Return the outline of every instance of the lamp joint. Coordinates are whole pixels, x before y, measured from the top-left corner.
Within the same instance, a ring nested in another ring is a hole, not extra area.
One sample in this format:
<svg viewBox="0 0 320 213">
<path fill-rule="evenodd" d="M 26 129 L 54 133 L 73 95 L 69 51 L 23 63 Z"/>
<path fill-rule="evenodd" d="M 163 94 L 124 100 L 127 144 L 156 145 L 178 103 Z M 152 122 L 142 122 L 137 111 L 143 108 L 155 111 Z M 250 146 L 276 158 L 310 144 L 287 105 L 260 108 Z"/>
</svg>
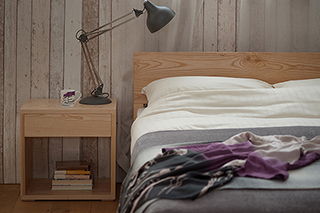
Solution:
<svg viewBox="0 0 320 213">
<path fill-rule="evenodd" d="M 142 10 L 140 10 L 133 8 L 134 14 L 135 12 L 135 17 L 137 18 L 143 14 L 144 13 L 144 9 Z"/>
</svg>

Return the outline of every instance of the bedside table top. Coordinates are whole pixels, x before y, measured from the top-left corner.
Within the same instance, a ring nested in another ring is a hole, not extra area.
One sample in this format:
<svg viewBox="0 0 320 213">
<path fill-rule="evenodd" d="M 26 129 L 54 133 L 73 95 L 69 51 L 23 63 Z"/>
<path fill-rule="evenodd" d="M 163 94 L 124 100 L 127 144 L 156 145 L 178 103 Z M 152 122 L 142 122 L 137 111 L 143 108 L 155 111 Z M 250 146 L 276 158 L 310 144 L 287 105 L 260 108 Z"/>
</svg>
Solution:
<svg viewBox="0 0 320 213">
<path fill-rule="evenodd" d="M 117 99 L 111 98 L 112 102 L 113 103 L 101 105 L 89 105 L 81 104 L 77 102 L 74 107 L 62 107 L 61 104 L 61 100 L 59 99 L 28 99 L 25 104 L 21 107 L 20 112 L 21 113 L 49 113 L 47 112 L 54 113 L 68 112 L 73 113 L 89 113 L 87 112 L 96 113 L 102 113 L 108 111 L 108 113 L 116 112 Z"/>
</svg>

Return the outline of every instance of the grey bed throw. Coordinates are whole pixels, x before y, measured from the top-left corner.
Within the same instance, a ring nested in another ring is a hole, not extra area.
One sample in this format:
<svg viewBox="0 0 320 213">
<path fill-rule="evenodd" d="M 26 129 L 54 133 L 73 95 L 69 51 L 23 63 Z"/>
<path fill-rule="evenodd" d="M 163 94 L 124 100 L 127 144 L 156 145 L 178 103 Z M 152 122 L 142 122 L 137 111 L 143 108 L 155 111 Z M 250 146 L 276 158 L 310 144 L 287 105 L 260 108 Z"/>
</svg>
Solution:
<svg viewBox="0 0 320 213">
<path fill-rule="evenodd" d="M 310 165 L 290 174 L 290 178 L 283 184 L 276 180 L 263 180 L 254 178 L 240 177 L 233 178 L 231 182 L 217 189 L 212 190 L 203 196 L 194 200 L 190 199 L 175 200 L 171 199 L 163 199 L 155 198 L 141 206 L 136 212 L 171 212 L 174 208 L 174 212 L 244 212 L 248 211 L 261 212 L 285 212 L 289 211 L 298 212 L 312 212 L 320 207 L 318 200 L 320 193 L 320 177 L 319 173 L 313 171 L 320 171 L 320 163 L 318 161 Z M 162 147 L 173 147 L 177 146 L 211 142 L 219 142 L 224 141 L 236 134 L 245 131 L 250 131 L 258 135 L 293 135 L 298 137 L 305 136 L 308 140 L 320 134 L 320 127 L 276 127 L 274 128 L 263 128 L 216 130 L 169 131 L 152 133 L 142 136 L 137 142 L 132 156 L 132 160 L 137 158 L 137 162 L 134 161 L 132 168 L 137 168 L 134 163 L 141 164 L 138 153 L 148 152 L 146 150 Z"/>
</svg>

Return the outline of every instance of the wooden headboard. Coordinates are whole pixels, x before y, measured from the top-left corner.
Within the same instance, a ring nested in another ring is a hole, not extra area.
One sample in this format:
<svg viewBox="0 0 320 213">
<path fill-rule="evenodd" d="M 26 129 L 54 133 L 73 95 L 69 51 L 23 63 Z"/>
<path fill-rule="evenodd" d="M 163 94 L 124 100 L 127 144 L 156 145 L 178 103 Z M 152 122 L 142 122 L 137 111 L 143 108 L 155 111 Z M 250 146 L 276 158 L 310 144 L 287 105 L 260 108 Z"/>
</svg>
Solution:
<svg viewBox="0 0 320 213">
<path fill-rule="evenodd" d="M 136 113 L 138 108 L 142 108 L 147 102 L 146 96 L 141 94 L 141 89 L 152 81 L 166 77 L 181 76 L 214 76 L 233 77 L 252 78 L 262 80 L 272 84 L 290 80 L 320 78 L 320 53 L 294 53 L 272 52 L 183 52 L 136 52 L 134 56 L 134 118 L 136 118 Z"/>
</svg>

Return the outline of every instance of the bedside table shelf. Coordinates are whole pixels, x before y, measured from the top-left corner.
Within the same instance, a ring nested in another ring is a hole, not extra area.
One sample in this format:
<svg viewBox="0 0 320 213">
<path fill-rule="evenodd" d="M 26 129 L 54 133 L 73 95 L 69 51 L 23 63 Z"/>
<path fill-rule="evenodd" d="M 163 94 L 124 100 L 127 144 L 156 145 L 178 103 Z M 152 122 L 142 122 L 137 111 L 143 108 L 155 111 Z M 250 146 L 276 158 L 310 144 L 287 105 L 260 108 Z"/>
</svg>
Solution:
<svg viewBox="0 0 320 213">
<path fill-rule="evenodd" d="M 21 158 L 21 199 L 26 201 L 41 200 L 115 200 L 116 196 L 116 108 L 117 104 L 116 99 L 111 99 L 113 103 L 105 105 L 82 105 L 78 103 L 73 107 L 62 107 L 59 99 L 30 99 L 21 107 L 20 112 Z M 110 168 L 111 166 L 110 178 L 94 178 L 93 190 L 51 190 L 51 178 L 33 178 L 33 137 L 110 137 L 111 141 Z"/>
<path fill-rule="evenodd" d="M 87 190 L 89 191 L 83 190 L 51 190 L 51 178 L 39 178 L 37 179 L 32 179 L 30 185 L 25 194 L 23 200 L 27 201 L 44 200 L 113 200 L 114 196 L 111 193 L 110 183 L 110 178 L 95 178 L 94 183 L 93 190 Z"/>
</svg>

